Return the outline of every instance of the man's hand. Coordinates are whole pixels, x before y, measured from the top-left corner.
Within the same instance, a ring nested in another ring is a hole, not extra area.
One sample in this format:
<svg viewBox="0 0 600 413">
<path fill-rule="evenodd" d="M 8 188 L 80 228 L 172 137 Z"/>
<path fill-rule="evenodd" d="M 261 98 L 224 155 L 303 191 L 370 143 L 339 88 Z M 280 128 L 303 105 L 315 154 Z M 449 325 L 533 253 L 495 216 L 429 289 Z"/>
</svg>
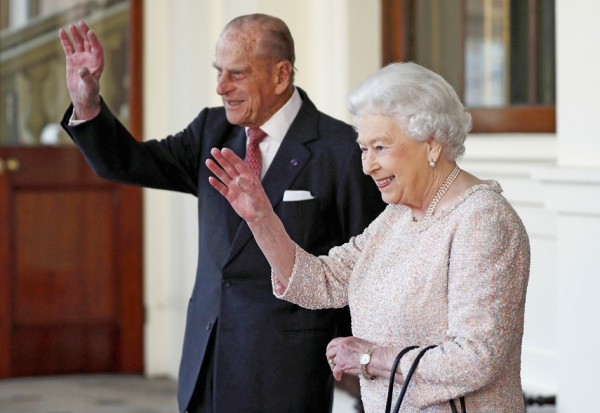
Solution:
<svg viewBox="0 0 600 413">
<path fill-rule="evenodd" d="M 59 35 L 66 58 L 66 81 L 74 108 L 75 118 L 79 120 L 89 120 L 96 116 L 100 111 L 99 81 L 104 67 L 103 49 L 95 33 L 81 20 L 78 24 L 79 31 L 75 25 L 70 25 L 69 29 L 73 43 L 63 28 L 59 30 Z"/>
</svg>

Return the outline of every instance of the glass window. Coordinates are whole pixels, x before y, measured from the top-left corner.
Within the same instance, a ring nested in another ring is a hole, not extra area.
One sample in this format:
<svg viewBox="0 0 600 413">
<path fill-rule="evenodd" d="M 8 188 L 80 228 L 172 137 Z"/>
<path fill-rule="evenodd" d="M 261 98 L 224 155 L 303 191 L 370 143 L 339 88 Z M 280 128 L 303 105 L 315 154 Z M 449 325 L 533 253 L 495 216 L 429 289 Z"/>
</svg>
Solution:
<svg viewBox="0 0 600 413">
<path fill-rule="evenodd" d="M 98 35 L 104 45 L 105 68 L 101 80 L 103 98 L 126 126 L 129 122 L 129 72 L 128 68 L 129 28 L 129 0 L 0 0 L 1 21 L 0 44 L 0 145 L 8 146 L 19 145 L 71 145 L 71 140 L 58 124 L 70 101 L 65 81 L 65 60 L 58 36 L 58 29 L 83 19 Z"/>
<path fill-rule="evenodd" d="M 384 64 L 394 61 L 415 61 L 441 74 L 457 91 L 473 115 L 475 132 L 555 132 L 555 49 L 554 0 L 382 0 L 383 18 L 383 46 Z"/>
</svg>

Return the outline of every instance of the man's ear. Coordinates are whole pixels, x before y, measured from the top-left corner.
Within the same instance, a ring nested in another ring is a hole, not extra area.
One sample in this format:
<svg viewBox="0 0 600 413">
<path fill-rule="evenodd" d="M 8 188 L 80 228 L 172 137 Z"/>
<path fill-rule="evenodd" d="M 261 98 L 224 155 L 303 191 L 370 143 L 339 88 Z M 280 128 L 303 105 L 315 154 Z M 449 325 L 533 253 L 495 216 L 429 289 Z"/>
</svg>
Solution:
<svg viewBox="0 0 600 413">
<path fill-rule="evenodd" d="M 441 152 L 442 148 L 442 144 L 437 141 L 432 135 L 427 141 L 428 149 L 428 160 L 431 162 L 437 163 L 439 159 Z"/>
<path fill-rule="evenodd" d="M 276 84 L 276 88 L 275 90 L 277 94 L 281 94 L 285 92 L 289 87 L 291 83 L 291 76 L 293 68 L 289 61 L 279 61 L 275 66 Z"/>
</svg>

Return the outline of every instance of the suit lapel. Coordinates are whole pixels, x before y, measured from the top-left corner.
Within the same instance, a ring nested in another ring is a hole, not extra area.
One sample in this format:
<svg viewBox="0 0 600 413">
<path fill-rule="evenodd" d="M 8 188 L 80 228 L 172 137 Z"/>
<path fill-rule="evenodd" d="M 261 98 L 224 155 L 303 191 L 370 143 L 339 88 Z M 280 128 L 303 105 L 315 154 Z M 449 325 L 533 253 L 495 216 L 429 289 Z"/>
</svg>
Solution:
<svg viewBox="0 0 600 413">
<path fill-rule="evenodd" d="M 273 161 L 263 179 L 262 185 L 274 209 L 281 202 L 284 193 L 292 184 L 298 175 L 306 166 L 311 156 L 311 152 L 306 148 L 305 144 L 318 138 L 317 127 L 318 113 L 315 107 L 303 91 L 299 89 L 303 102 L 301 109 L 289 129 Z M 234 258 L 252 237 L 252 233 L 245 221 L 241 221 L 233 241 L 229 255 L 225 262 L 225 265 Z"/>
</svg>

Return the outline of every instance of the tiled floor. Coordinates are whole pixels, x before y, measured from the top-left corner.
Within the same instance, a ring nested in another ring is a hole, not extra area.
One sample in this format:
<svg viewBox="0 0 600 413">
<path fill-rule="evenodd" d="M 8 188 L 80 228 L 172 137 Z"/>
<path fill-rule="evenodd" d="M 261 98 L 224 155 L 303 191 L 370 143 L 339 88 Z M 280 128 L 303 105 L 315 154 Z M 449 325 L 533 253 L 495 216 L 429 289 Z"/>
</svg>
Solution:
<svg viewBox="0 0 600 413">
<path fill-rule="evenodd" d="M 176 383 L 169 379 L 149 379 L 138 376 L 116 375 L 96 375 L 94 376 L 57 376 L 49 378 L 31 378 L 0 380 L 0 413 L 177 413 L 176 392 Z M 333 413 L 355 413 L 353 399 L 346 393 L 336 390 Z M 537 407 L 528 407 L 527 413 L 555 413 L 554 407 Z"/>
<path fill-rule="evenodd" d="M 46 378 L 31 378 L 4 380 L 0 381 L 0 412 L 5 413 L 174 413 L 178 412 L 176 400 L 176 384 L 173 380 L 165 379 L 145 379 L 139 376 L 106 376 L 98 375 L 96 376 L 70 376 Z"/>
</svg>

